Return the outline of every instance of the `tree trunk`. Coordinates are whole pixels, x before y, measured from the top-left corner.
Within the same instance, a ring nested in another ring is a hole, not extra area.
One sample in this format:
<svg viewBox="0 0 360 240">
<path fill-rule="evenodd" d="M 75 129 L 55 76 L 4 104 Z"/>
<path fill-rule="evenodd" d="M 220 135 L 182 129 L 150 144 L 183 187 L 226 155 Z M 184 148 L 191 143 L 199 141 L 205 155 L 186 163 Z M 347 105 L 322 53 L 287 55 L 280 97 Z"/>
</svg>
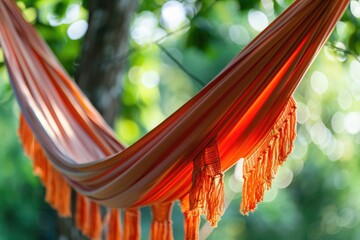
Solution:
<svg viewBox="0 0 360 240">
<path fill-rule="evenodd" d="M 120 56 L 124 56 L 128 50 L 129 25 L 137 4 L 137 0 L 91 0 L 89 3 L 89 27 L 85 38 L 80 61 L 80 66 L 76 76 L 77 83 L 110 126 L 114 126 L 114 121 L 119 109 L 119 100 L 121 88 L 121 82 L 125 61 L 112 60 Z M 58 223 L 59 239 L 87 239 L 75 228 L 73 219 L 59 219 Z M 75 200 L 73 196 L 72 205 L 75 206 Z"/>
<path fill-rule="evenodd" d="M 91 0 L 89 3 L 89 27 L 84 44 L 78 74 L 77 81 L 80 87 L 99 111 L 110 126 L 113 126 L 115 117 L 119 108 L 120 85 L 122 76 L 122 70 L 124 65 L 124 61 L 115 59 L 115 57 L 123 56 L 128 50 L 128 36 L 130 20 L 137 4 L 137 0 Z"/>
</svg>

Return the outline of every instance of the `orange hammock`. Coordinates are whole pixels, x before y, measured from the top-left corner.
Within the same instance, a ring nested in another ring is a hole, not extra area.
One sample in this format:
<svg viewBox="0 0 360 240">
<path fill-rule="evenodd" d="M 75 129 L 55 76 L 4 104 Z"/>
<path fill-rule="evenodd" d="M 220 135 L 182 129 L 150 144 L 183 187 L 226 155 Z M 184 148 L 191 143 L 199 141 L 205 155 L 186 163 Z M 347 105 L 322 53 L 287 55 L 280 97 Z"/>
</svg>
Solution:
<svg viewBox="0 0 360 240">
<path fill-rule="evenodd" d="M 138 239 L 140 235 L 139 223 L 140 219 L 138 207 L 152 206 L 153 220 L 151 231 L 151 239 L 172 239 L 170 214 L 173 200 L 180 200 L 185 222 L 185 238 L 197 239 L 200 215 L 204 213 L 211 224 L 215 227 L 224 210 L 223 172 L 235 164 L 240 158 L 244 158 L 244 181 L 241 211 L 245 214 L 255 209 L 257 203 L 263 199 L 264 190 L 269 188 L 279 165 L 284 161 L 292 149 L 295 136 L 295 102 L 291 96 L 313 59 L 325 42 L 349 2 L 344 0 L 298 0 L 233 59 L 223 71 L 199 93 L 157 127 L 127 149 L 116 140 L 114 134 L 94 108 L 65 72 L 31 25 L 26 22 L 12 0 L 0 0 L 0 43 L 3 49 L 11 82 L 22 112 L 19 134 L 26 152 L 33 161 L 35 171 L 47 188 L 46 199 L 62 216 L 70 216 L 70 202 L 71 188 L 77 192 L 76 214 L 75 218 L 76 224 L 85 234 L 93 238 L 100 238 L 102 227 L 106 225 L 109 239 Z M 124 221 L 123 234 L 120 233 L 119 209 L 124 209 Z M 112 208 L 103 220 L 100 214 L 99 205 Z"/>
</svg>

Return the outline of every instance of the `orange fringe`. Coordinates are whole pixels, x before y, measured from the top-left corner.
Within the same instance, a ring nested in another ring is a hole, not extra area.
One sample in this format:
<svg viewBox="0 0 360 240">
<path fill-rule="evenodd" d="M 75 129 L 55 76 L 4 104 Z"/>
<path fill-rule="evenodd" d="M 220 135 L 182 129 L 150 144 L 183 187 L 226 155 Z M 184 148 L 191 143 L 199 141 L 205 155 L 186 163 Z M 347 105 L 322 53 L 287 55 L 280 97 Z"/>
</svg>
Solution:
<svg viewBox="0 0 360 240">
<path fill-rule="evenodd" d="M 225 203 L 224 198 L 224 188 L 223 175 L 221 169 L 220 159 L 218 151 L 218 147 L 216 141 L 212 141 L 194 161 L 194 165 L 192 187 L 189 194 L 190 200 L 190 210 L 199 210 L 201 214 L 205 214 L 212 227 L 216 227 L 224 212 L 224 207 Z"/>
<path fill-rule="evenodd" d="M 171 216 L 171 212 L 173 204 L 172 202 L 168 202 L 170 203 L 165 203 L 157 204 L 152 206 L 152 212 L 153 218 L 151 228 L 151 238 L 149 239 L 156 240 L 169 240 L 173 239 L 172 224 Z"/>
<path fill-rule="evenodd" d="M 63 217 L 70 217 L 71 215 L 70 204 L 71 206 L 71 189 L 62 175 L 52 166 L 50 162 L 47 162 L 47 174 L 46 172 L 47 178 L 45 184 L 46 190 L 46 194 L 45 199 L 53 208 L 57 210 L 58 214 Z"/>
<path fill-rule="evenodd" d="M 45 199 L 53 208 L 57 210 L 58 214 L 63 217 L 71 217 L 71 189 L 65 179 L 51 164 L 48 160 L 41 146 L 36 139 L 22 114 L 21 114 L 18 134 L 23 146 L 23 148 L 26 154 L 33 162 L 34 174 L 38 175 L 46 189 L 46 195 Z"/>
<path fill-rule="evenodd" d="M 111 209 L 109 215 L 110 213 L 110 216 L 108 224 L 107 240 L 121 240 L 121 236 L 120 219 L 120 210 L 118 209 Z"/>
<path fill-rule="evenodd" d="M 199 238 L 200 217 L 200 209 L 198 209 L 190 210 L 190 206 L 189 195 L 187 195 L 180 200 L 181 208 L 182 211 L 184 216 L 184 239 L 189 240 L 198 240 Z"/>
<path fill-rule="evenodd" d="M 85 235 L 92 239 L 99 239 L 101 238 L 102 228 L 102 224 L 100 206 L 96 203 L 91 201 L 89 207 L 88 217 L 87 221 L 87 225 Z"/>
<path fill-rule="evenodd" d="M 88 231 L 88 222 L 87 222 L 89 210 L 89 205 L 88 201 L 85 197 L 78 193 L 77 192 L 76 204 L 75 223 L 76 226 L 85 236 Z"/>
<path fill-rule="evenodd" d="M 125 209 L 124 229 L 124 239 L 127 240 L 136 240 L 140 239 L 140 232 L 141 234 L 140 227 L 140 213 L 139 209 L 135 208 Z"/>
<path fill-rule="evenodd" d="M 285 161 L 287 156 L 291 153 L 296 135 L 296 101 L 291 97 L 289 101 L 280 115 L 274 127 L 252 155 L 244 161 L 243 170 L 244 185 L 243 186 L 243 195 L 240 210 L 243 214 L 248 214 L 248 212 L 255 210 L 257 203 L 263 200 L 264 191 L 271 188 L 272 180 L 277 172 L 277 168 Z"/>
</svg>

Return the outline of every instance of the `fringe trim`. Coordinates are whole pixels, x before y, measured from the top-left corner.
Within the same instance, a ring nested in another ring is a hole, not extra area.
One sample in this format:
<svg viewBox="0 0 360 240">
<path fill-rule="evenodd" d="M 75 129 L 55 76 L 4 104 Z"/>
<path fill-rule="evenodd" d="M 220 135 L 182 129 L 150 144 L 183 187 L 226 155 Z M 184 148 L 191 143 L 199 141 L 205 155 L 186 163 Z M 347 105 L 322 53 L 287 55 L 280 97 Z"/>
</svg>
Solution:
<svg viewBox="0 0 360 240">
<path fill-rule="evenodd" d="M 99 239 L 101 238 L 102 228 L 102 223 L 100 207 L 97 203 L 91 201 L 89 207 L 89 211 L 88 215 L 86 231 L 85 235 L 92 239 Z"/>
<path fill-rule="evenodd" d="M 46 189 L 46 201 L 57 211 L 60 216 L 65 217 L 71 217 L 71 189 L 64 177 L 54 168 L 48 160 L 41 146 L 36 139 L 22 114 L 21 113 L 20 118 L 19 129 L 18 134 L 23 146 L 24 152 L 33 162 L 34 174 L 39 176 L 41 181 Z"/>
<path fill-rule="evenodd" d="M 171 214 L 173 203 L 171 202 L 169 203 L 165 203 L 157 204 L 152 206 L 152 212 L 153 218 L 151 228 L 151 235 L 150 239 L 155 240 L 173 240 L 173 236 Z"/>
<path fill-rule="evenodd" d="M 184 239 L 189 240 L 198 240 L 199 238 L 200 217 L 200 209 L 198 209 L 190 210 L 190 206 L 189 195 L 186 195 L 185 197 L 180 200 L 181 208 L 182 211 L 184 216 Z"/>
<path fill-rule="evenodd" d="M 47 162 L 47 178 L 45 183 L 46 191 L 45 199 L 53 208 L 57 210 L 59 216 L 66 217 L 71 217 L 71 189 L 62 175 L 52 166 L 50 162 Z"/>
<path fill-rule="evenodd" d="M 138 208 L 130 208 L 125 210 L 124 229 L 124 239 L 127 240 L 139 240 L 141 236 L 140 223 L 140 212 Z"/>
<path fill-rule="evenodd" d="M 89 213 L 89 203 L 87 199 L 83 196 L 81 194 L 77 193 L 76 198 L 76 206 L 75 221 L 75 225 L 85 236 L 88 231 L 88 221 L 87 221 L 89 217 L 88 215 Z"/>
<path fill-rule="evenodd" d="M 109 213 L 110 216 L 109 217 L 108 228 L 106 240 L 121 240 L 121 217 L 120 210 L 115 208 L 113 209 L 111 209 Z"/>
<path fill-rule="evenodd" d="M 223 175 L 221 169 L 220 159 L 218 151 L 218 147 L 216 142 L 214 139 L 194 161 L 194 165 L 192 187 L 189 194 L 190 200 L 190 211 L 196 211 L 192 214 L 196 216 L 198 211 L 202 214 L 206 215 L 207 220 L 210 222 L 211 226 L 216 227 L 224 212 L 224 207 L 225 203 L 224 198 L 224 188 Z"/>
<path fill-rule="evenodd" d="M 287 157 L 291 152 L 293 148 L 293 144 L 296 136 L 296 103 L 292 96 L 280 115 L 275 125 L 255 152 L 248 158 L 244 160 L 243 171 L 244 184 L 243 187 L 243 195 L 240 210 L 245 215 L 255 210 L 257 204 L 263 200 L 264 195 L 264 191 L 271 188 L 272 180 L 276 173 L 279 166 L 283 164 Z"/>
</svg>

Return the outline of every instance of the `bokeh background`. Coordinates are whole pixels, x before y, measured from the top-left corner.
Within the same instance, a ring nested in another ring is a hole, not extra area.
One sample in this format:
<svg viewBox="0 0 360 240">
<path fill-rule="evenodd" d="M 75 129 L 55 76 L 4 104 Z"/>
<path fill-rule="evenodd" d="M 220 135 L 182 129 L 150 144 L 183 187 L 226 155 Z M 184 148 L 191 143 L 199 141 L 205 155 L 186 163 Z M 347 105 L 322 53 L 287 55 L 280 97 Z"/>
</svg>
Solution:
<svg viewBox="0 0 360 240">
<path fill-rule="evenodd" d="M 211 229 L 202 221 L 201 238 L 214 239 L 360 239 L 360 59 L 357 54 L 360 50 L 360 0 L 352 0 L 349 8 L 316 60 L 295 92 L 295 97 L 298 103 L 298 134 L 294 151 L 277 175 L 272 189 L 266 193 L 265 201 L 259 205 L 255 213 L 245 216 L 239 214 L 242 180 L 241 161 L 232 169 L 226 173 L 226 191 L 227 207 L 226 212 L 216 229 Z M 208 82 L 250 41 L 285 9 L 293 2 L 286 0 L 185 0 L 179 1 L 151 0 L 141 0 L 131 22 L 130 33 L 130 50 L 126 56 L 112 61 L 127 61 L 126 69 L 121 86 L 120 112 L 115 122 L 115 130 L 120 140 L 130 145 L 153 128 L 193 96 Z M 19 109 L 11 90 L 0 49 L 0 239 L 58 239 L 56 214 L 44 201 L 44 190 L 38 178 L 32 174 L 31 162 L 23 155 L 16 132 L 18 123 Z M 23 0 L 17 2 L 28 21 L 33 23 L 70 74 L 74 76 L 79 65 L 79 56 L 84 36 L 87 30 L 88 2 L 78 0 Z M 177 204 L 173 213 L 175 239 L 182 239 L 182 216 Z M 150 224 L 150 210 L 145 208 L 142 212 L 143 239 L 147 239 L 147 234 Z"/>
</svg>

